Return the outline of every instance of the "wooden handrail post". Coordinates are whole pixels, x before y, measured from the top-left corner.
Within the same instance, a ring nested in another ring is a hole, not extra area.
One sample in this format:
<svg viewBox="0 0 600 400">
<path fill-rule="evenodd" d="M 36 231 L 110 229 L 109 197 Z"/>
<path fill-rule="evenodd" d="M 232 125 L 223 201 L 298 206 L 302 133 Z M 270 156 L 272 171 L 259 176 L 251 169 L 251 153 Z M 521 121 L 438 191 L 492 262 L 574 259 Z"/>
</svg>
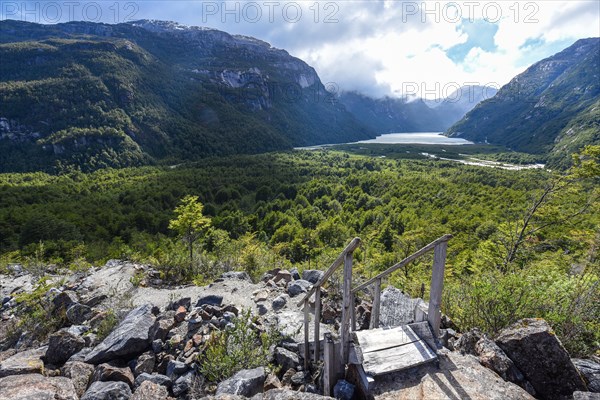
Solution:
<svg viewBox="0 0 600 400">
<path fill-rule="evenodd" d="M 309 342 L 309 301 L 307 298 L 304 303 L 304 361 L 304 370 L 307 371 L 309 370 L 310 353 Z"/>
<path fill-rule="evenodd" d="M 370 329 L 374 329 L 379 327 L 380 313 L 380 308 L 381 286 L 381 277 L 375 281 L 373 299 L 372 311 L 371 314 Z"/>
<path fill-rule="evenodd" d="M 315 342 L 314 351 L 314 360 L 315 366 L 319 362 L 320 354 L 320 330 L 321 308 L 321 289 L 322 288 L 318 287 L 315 292 L 315 319 L 314 324 L 315 322 L 314 333 L 314 344 Z"/>
<path fill-rule="evenodd" d="M 434 249 L 434 258 L 430 291 L 428 313 L 428 320 L 436 338 L 440 336 L 441 312 L 441 304 L 443 285 L 445 264 L 447 249 L 447 240 L 436 245 Z"/>
<path fill-rule="evenodd" d="M 343 282 L 343 297 L 342 318 L 340 330 L 341 346 L 341 362 L 347 365 L 349 352 L 349 342 L 350 334 L 349 330 L 350 324 L 351 304 L 352 268 L 353 256 L 353 252 L 346 252 L 344 259 Z"/>
<path fill-rule="evenodd" d="M 337 374 L 336 372 L 338 367 L 335 355 L 335 345 L 330 333 L 324 333 L 324 359 L 323 382 L 323 394 L 326 396 L 331 396 L 332 394 L 333 388 L 337 381 Z"/>
</svg>

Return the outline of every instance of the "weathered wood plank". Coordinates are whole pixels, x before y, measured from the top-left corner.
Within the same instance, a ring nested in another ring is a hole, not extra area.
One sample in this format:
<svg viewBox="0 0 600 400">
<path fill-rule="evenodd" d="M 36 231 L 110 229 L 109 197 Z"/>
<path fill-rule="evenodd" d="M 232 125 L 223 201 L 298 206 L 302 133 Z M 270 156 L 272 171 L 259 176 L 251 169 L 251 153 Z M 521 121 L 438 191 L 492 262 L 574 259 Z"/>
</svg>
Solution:
<svg viewBox="0 0 600 400">
<path fill-rule="evenodd" d="M 319 287 L 330 278 L 338 267 L 344 262 L 346 254 L 351 253 L 360 245 L 362 239 L 355 237 L 346 247 L 340 254 L 327 270 L 321 278 L 311 288 L 306 294 L 296 305 L 301 306 L 305 300 L 310 298 L 316 289 L 318 287 Z"/>
<path fill-rule="evenodd" d="M 314 349 L 315 347 L 314 354 L 314 363 L 317 364 L 320 358 L 320 330 L 321 308 L 321 288 L 317 287 L 315 294 L 315 318 L 314 325 L 315 323 L 314 332 L 315 344 Z"/>
<path fill-rule="evenodd" d="M 348 357 L 350 318 L 351 296 L 352 274 L 353 253 L 346 253 L 344 261 L 343 280 L 343 294 L 342 317 L 340 329 L 341 349 L 341 360 L 343 364 L 347 363 Z"/>
<path fill-rule="evenodd" d="M 363 354 L 363 367 L 366 373 L 374 376 L 397 371 L 416 366 L 435 360 L 436 356 L 423 341 L 419 340 L 408 344 L 383 350 Z"/>
<path fill-rule="evenodd" d="M 350 294 L 350 300 L 351 320 L 351 325 L 350 329 L 352 332 L 356 331 L 356 315 L 355 298 L 353 294 Z"/>
<path fill-rule="evenodd" d="M 367 287 L 372 284 L 378 279 L 385 277 L 400 268 L 419 257 L 431 250 L 435 248 L 439 243 L 445 243 L 452 238 L 452 234 L 447 234 L 432 242 L 406 258 L 371 279 L 356 287 L 352 290 L 354 293 Z"/>
<path fill-rule="evenodd" d="M 360 331 L 354 332 L 357 342 L 363 354 L 409 344 L 420 340 L 420 339 L 409 326 L 402 326 L 389 329 L 380 328 L 372 330 Z"/>
<path fill-rule="evenodd" d="M 333 340 L 330 333 L 325 334 L 324 349 L 324 357 L 323 378 L 324 396 L 331 396 L 332 394 L 333 388 L 337 381 L 336 371 L 337 367 L 337 361 L 335 355 L 335 348 Z"/>
<path fill-rule="evenodd" d="M 308 298 L 304 303 L 304 367 L 307 371 L 309 367 L 310 356 L 309 337 L 309 317 L 310 319 L 309 310 L 309 303 Z M 315 340 L 318 341 L 318 336 L 316 336 Z"/>
<path fill-rule="evenodd" d="M 370 329 L 374 329 L 379 327 L 380 317 L 380 309 L 381 287 L 381 277 L 375 281 L 373 299 L 372 313 L 371 314 Z"/>
<path fill-rule="evenodd" d="M 434 259 L 430 290 L 430 295 L 428 313 L 428 319 L 433 331 L 433 333 L 436 338 L 440 336 L 441 309 L 441 305 L 443 285 L 445 264 L 447 248 L 447 242 L 441 242 L 435 246 L 434 253 Z"/>
</svg>

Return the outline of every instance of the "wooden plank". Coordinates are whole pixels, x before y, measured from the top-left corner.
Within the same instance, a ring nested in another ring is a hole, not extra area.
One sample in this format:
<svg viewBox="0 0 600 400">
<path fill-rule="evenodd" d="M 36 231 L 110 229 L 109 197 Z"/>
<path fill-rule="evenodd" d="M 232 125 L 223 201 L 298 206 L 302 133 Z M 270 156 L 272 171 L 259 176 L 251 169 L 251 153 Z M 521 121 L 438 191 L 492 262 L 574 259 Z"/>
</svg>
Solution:
<svg viewBox="0 0 600 400">
<path fill-rule="evenodd" d="M 363 354 L 363 367 L 366 373 L 374 376 L 398 371 L 424 364 L 425 363 L 436 360 L 436 356 L 423 341 L 419 340 L 408 344 L 383 350 Z"/>
<path fill-rule="evenodd" d="M 379 274 L 373 278 L 360 285 L 356 287 L 352 290 L 354 293 L 367 287 L 372 284 L 377 280 L 385 277 L 400 268 L 419 257 L 431 250 L 435 248 L 438 244 L 446 242 L 452 238 L 452 235 L 447 234 L 432 242 L 406 258 Z"/>
<path fill-rule="evenodd" d="M 346 254 L 351 253 L 360 245 L 362 239 L 355 237 L 346 247 L 340 254 L 327 270 L 321 278 L 311 288 L 307 293 L 297 304 L 299 306 L 303 305 L 304 300 L 309 299 L 315 291 L 317 287 L 319 287 L 330 278 L 338 267 L 344 262 Z"/>
<path fill-rule="evenodd" d="M 320 357 L 320 330 L 321 308 L 321 288 L 317 287 L 315 294 L 315 317 L 314 338 L 315 342 L 314 351 L 314 361 L 315 365 L 318 364 Z"/>
<path fill-rule="evenodd" d="M 434 255 L 434 259 L 430 290 L 430 295 L 428 313 L 428 319 L 433 331 L 434 337 L 440 337 L 441 305 L 443 285 L 445 264 L 447 248 L 447 242 L 442 242 L 435 246 Z"/>
<path fill-rule="evenodd" d="M 352 272 L 353 253 L 346 253 L 344 261 L 343 280 L 343 294 L 342 317 L 340 329 L 341 347 L 341 362 L 346 364 L 348 359 L 348 349 L 350 337 L 349 333 L 351 298 Z"/>
<path fill-rule="evenodd" d="M 332 338 L 331 333 L 326 333 L 324 343 L 324 357 L 323 380 L 324 396 L 331 396 L 333 393 L 333 389 L 338 380 L 339 370 L 341 366 L 338 350 L 336 352 L 336 346 Z"/>
<path fill-rule="evenodd" d="M 350 294 L 350 300 L 351 320 L 351 325 L 350 329 L 352 332 L 356 331 L 356 316 L 355 299 L 353 294 Z"/>
<path fill-rule="evenodd" d="M 387 349 L 412 343 L 420 340 L 420 339 L 409 326 L 402 326 L 389 329 L 380 328 L 372 330 L 362 331 L 358 331 L 353 333 L 360 347 L 362 354 Z"/>
<path fill-rule="evenodd" d="M 380 309 L 381 287 L 381 277 L 375 281 L 373 299 L 373 303 L 371 317 L 370 325 L 370 329 L 374 329 L 379 327 L 380 315 Z"/>
<path fill-rule="evenodd" d="M 308 298 L 304 304 L 304 366 L 305 370 L 308 370 L 309 366 L 310 355 L 309 338 L 309 317 L 310 319 L 309 310 L 309 303 Z M 318 336 L 314 339 L 318 341 Z"/>
</svg>

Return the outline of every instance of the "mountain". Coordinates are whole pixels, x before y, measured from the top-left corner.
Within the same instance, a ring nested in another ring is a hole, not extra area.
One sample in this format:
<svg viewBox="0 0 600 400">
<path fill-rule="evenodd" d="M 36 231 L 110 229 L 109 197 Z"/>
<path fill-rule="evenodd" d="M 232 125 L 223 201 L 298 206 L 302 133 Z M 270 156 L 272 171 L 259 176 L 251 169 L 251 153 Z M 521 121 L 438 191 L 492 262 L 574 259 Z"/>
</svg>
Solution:
<svg viewBox="0 0 600 400">
<path fill-rule="evenodd" d="M 212 29 L 184 26 L 170 22 L 145 20 L 113 25 L 84 22 L 44 25 L 4 19 L 0 26 L 0 171 L 12 171 L 59 168 L 75 164 L 85 170 L 109 166 L 115 167 L 144 164 L 158 160 L 165 162 L 236 153 L 253 153 L 315 144 L 353 141 L 373 137 L 324 87 L 314 69 L 301 60 L 254 38 L 234 35 Z"/>
<path fill-rule="evenodd" d="M 386 97 L 377 99 L 355 92 L 345 92 L 341 94 L 340 101 L 361 123 L 379 134 L 397 132 L 425 132 L 444 131 L 461 118 L 479 102 L 494 95 L 497 91 L 493 88 L 481 86 L 465 86 L 458 89 L 445 99 L 435 100 L 418 99 L 413 101 L 408 101 L 398 98 Z"/>
<path fill-rule="evenodd" d="M 600 38 L 581 39 L 566 49 L 533 65 L 506 85 L 492 98 L 482 102 L 448 130 L 447 134 L 452 137 L 459 137 L 478 142 L 485 142 L 504 145 L 515 150 L 533 153 L 547 153 L 550 165 L 557 166 L 567 166 L 570 159 L 570 154 L 586 144 L 600 143 Z"/>
</svg>

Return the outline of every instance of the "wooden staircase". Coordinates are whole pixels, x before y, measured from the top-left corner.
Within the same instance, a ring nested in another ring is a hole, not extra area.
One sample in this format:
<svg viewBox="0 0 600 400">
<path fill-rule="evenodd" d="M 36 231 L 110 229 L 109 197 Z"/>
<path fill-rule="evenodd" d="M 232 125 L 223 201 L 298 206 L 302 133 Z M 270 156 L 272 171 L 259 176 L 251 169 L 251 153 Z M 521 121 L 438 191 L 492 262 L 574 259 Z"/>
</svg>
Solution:
<svg viewBox="0 0 600 400">
<path fill-rule="evenodd" d="M 437 361 L 438 338 L 440 334 L 441 303 L 447 244 L 452 235 L 444 235 L 365 283 L 352 288 L 352 258 L 354 250 L 360 245 L 360 239 L 356 238 L 351 241 L 333 263 L 318 282 L 314 284 L 297 306 L 304 306 L 304 340 L 299 346 L 304 358 L 305 371 L 310 369 L 311 361 L 317 364 L 323 360 L 323 379 L 324 395 L 330 395 L 337 380 L 349 375 L 364 394 L 369 394 L 369 384 L 376 376 L 411 369 L 430 362 Z M 379 327 L 380 313 L 380 300 L 382 280 L 395 271 L 430 251 L 434 252 L 429 305 L 424 307 L 417 305 L 413 311 L 413 323 L 392 327 Z M 333 334 L 320 332 L 321 307 L 321 287 L 343 263 L 343 287 L 342 314 L 339 340 L 334 340 Z M 358 291 L 363 290 L 373 285 L 373 305 L 369 330 L 357 331 L 354 299 Z M 310 303 L 314 293 L 314 329 L 313 340 L 309 340 L 311 307 Z"/>
</svg>

